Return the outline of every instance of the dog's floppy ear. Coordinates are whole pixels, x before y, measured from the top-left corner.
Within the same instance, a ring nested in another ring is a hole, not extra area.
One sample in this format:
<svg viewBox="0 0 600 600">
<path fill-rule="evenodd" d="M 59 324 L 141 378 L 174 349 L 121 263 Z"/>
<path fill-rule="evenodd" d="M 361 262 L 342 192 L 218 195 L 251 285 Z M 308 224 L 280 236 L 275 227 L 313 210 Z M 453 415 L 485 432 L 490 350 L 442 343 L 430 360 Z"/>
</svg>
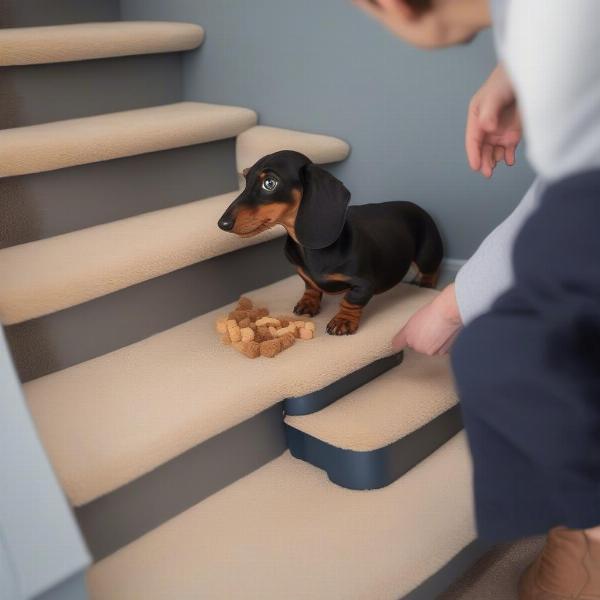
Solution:
<svg viewBox="0 0 600 600">
<path fill-rule="evenodd" d="M 345 222 L 347 209 L 350 199 L 350 193 L 338 179 L 323 169 L 311 163 L 303 167 L 301 173 L 303 181 L 303 196 L 300 204 L 295 223 L 295 231 L 299 242 L 304 246 L 310 249 L 321 249 L 333 244 L 341 234 Z"/>
</svg>

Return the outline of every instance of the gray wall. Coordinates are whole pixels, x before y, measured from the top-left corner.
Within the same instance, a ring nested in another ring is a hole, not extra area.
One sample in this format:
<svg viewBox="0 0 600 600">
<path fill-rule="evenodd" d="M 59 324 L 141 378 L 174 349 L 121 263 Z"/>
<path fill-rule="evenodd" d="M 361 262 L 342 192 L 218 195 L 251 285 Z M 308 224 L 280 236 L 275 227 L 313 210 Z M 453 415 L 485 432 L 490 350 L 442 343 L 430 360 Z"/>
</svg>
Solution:
<svg viewBox="0 0 600 600">
<path fill-rule="evenodd" d="M 83 571 L 89 563 L 89 557 L 74 518 L 37 436 L 12 364 L 3 333 L 0 327 L 0 594 L 1 600 L 26 600 L 41 594 L 74 577 L 79 583 Z"/>
<path fill-rule="evenodd" d="M 490 182 L 471 172 L 467 166 L 463 144 L 466 109 L 469 99 L 495 63 L 491 34 L 485 33 L 469 46 L 428 53 L 408 47 L 357 11 L 349 0 L 121 0 L 122 19 L 167 19 L 197 22 L 206 28 L 207 37 L 203 47 L 185 58 L 184 85 L 186 98 L 243 105 L 258 110 L 261 123 L 332 134 L 347 139 L 352 145 L 352 155 L 345 164 L 334 167 L 334 173 L 346 183 L 358 203 L 404 199 L 414 200 L 430 210 L 443 229 L 449 258 L 468 258 L 481 240 L 516 204 L 533 177 L 521 152 L 518 167 L 500 169 Z"/>
</svg>

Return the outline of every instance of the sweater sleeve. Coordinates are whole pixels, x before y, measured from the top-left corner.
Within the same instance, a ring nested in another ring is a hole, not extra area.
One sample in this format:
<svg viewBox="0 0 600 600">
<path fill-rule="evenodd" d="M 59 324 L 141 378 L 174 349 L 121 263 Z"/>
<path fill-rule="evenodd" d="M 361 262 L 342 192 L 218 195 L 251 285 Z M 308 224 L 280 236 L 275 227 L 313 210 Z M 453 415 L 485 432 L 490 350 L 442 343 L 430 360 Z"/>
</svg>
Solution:
<svg viewBox="0 0 600 600">
<path fill-rule="evenodd" d="M 506 13 L 503 58 L 515 89 L 523 121 L 527 143 L 527 155 L 536 172 L 548 183 L 581 172 L 600 168 L 600 52 L 600 2 L 596 0 L 571 0 L 564 2 L 557 0 L 512 0 Z"/>
<path fill-rule="evenodd" d="M 490 233 L 467 263 L 458 272 L 455 283 L 457 302 L 463 323 L 466 324 L 485 312 L 490 308 L 496 299 L 512 285 L 514 277 L 511 257 L 514 242 L 523 225 L 538 206 L 539 198 L 545 187 L 538 177 L 533 183 L 513 212 L 497 227 Z"/>
</svg>

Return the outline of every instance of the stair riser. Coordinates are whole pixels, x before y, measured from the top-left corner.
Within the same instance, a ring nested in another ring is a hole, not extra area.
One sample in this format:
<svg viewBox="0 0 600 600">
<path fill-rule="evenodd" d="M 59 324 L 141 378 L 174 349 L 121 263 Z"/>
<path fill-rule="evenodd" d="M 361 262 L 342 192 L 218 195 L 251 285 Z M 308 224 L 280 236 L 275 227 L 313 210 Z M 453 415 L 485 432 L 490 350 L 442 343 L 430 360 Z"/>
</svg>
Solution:
<svg viewBox="0 0 600 600">
<path fill-rule="evenodd" d="M 131 483 L 76 510 L 76 516 L 91 553 L 96 561 L 108 555 L 223 488 L 259 468 L 283 453 L 286 448 L 281 405 L 277 405 L 214 437 Z"/>
<path fill-rule="evenodd" d="M 176 53 L 125 57 L 109 59 L 16 67 L 7 67 L 0 69 L 0 77 L 3 83 L 0 98 L 0 129 L 18 127 L 171 103 L 179 101 L 182 94 L 181 55 Z"/>
<path fill-rule="evenodd" d="M 288 446 L 293 456 L 305 461 L 326 471 L 330 480 L 338 485 L 349 489 L 360 490 L 378 489 L 390 485 L 438 449 L 462 429 L 462 421 L 459 407 L 455 406 L 419 429 L 389 445 L 372 451 L 354 451 L 340 448 L 316 438 L 286 424 L 286 433 Z"/>
<path fill-rule="evenodd" d="M 113 351 L 236 300 L 246 290 L 272 283 L 291 274 L 292 270 L 283 253 L 283 238 L 214 258 L 57 313 L 5 328 L 21 381 L 27 381 Z"/>
<path fill-rule="evenodd" d="M 343 378 L 316 392 L 302 396 L 287 398 L 284 403 L 284 409 L 287 415 L 306 415 L 317 412 L 325 408 L 343 396 L 361 387 L 389 370 L 398 366 L 403 361 L 403 352 L 380 359 L 362 368 L 350 373 Z"/>
<path fill-rule="evenodd" d="M 115 21 L 120 19 L 120 0 L 53 0 L 3 0 L 0 4 L 0 27 L 23 27 L 65 24 L 95 21 Z"/>
<path fill-rule="evenodd" d="M 159 209 L 181 204 L 237 189 L 235 169 L 235 139 L 229 139 L 209 143 L 25 176 L 0 179 L 0 248 L 37 240 Z"/>
</svg>

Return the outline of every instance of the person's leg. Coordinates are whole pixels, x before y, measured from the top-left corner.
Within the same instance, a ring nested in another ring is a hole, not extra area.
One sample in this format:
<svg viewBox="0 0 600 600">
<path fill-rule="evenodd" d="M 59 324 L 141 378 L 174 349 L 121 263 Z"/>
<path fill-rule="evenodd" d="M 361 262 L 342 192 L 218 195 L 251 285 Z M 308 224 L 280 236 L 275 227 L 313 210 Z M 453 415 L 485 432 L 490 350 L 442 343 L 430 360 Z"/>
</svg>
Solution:
<svg viewBox="0 0 600 600">
<path fill-rule="evenodd" d="M 520 232 L 514 250 L 515 285 L 495 303 L 491 311 L 466 327 L 451 353 L 467 432 L 473 456 L 478 527 L 481 537 L 498 540 L 520 537 L 552 529 L 546 550 L 533 568 L 535 587 L 524 599 L 600 598 L 600 583 L 589 573 L 600 573 L 600 458 L 600 257 L 600 171 L 573 177 L 547 188 L 539 208 Z M 555 578 L 556 590 L 546 590 Z"/>
</svg>

